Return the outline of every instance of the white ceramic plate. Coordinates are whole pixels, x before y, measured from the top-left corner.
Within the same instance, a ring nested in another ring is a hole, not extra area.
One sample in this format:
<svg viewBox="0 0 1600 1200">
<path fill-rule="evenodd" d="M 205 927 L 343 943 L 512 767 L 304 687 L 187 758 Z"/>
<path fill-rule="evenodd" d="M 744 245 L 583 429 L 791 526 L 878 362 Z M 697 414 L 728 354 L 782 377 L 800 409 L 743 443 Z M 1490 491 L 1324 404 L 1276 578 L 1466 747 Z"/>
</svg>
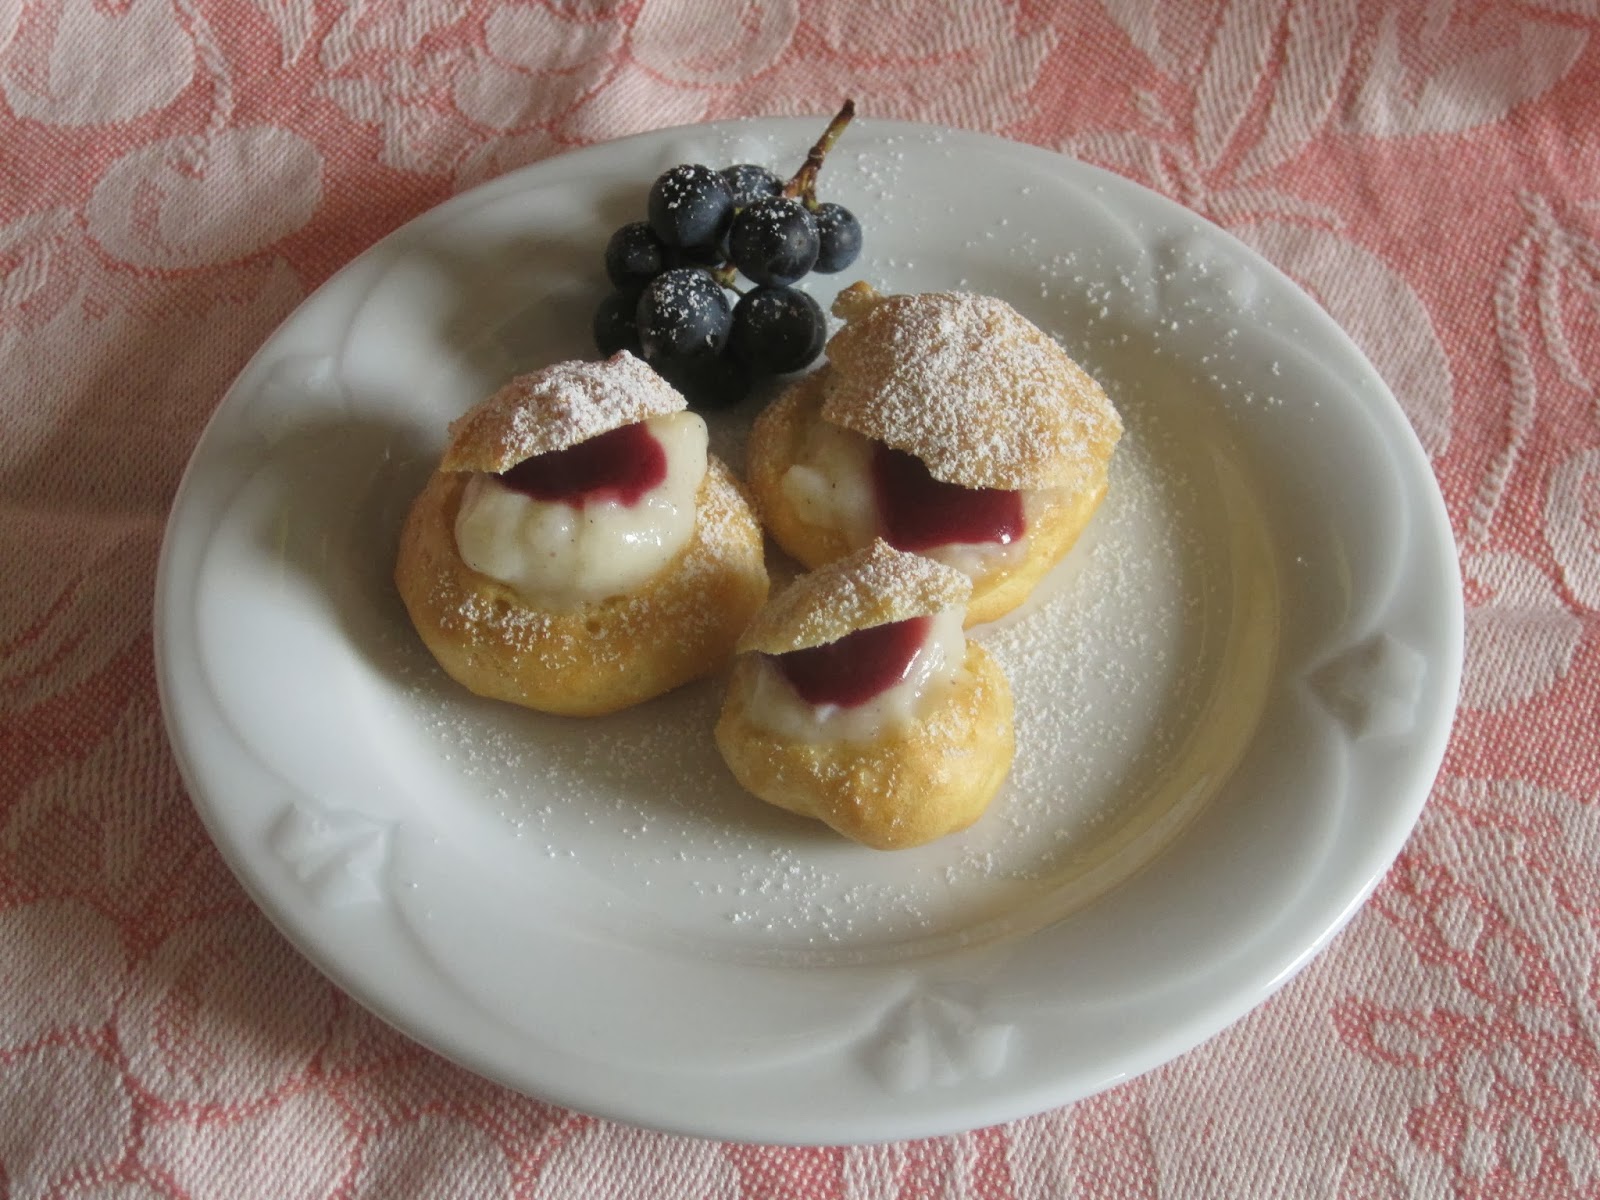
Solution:
<svg viewBox="0 0 1600 1200">
<path fill-rule="evenodd" d="M 1462 640 L 1460 585 L 1448 523 L 1427 462 L 1396 403 L 1356 348 L 1302 292 L 1238 241 L 1158 195 L 1055 154 L 976 135 L 870 121 L 854 124 L 823 174 L 823 191 L 864 216 L 869 250 L 851 275 L 809 282 L 823 300 L 856 275 L 891 291 L 963 288 L 1000 295 L 1051 331 L 1102 380 L 1128 421 L 1109 497 L 1085 538 L 1026 611 L 982 635 L 1011 674 L 1019 711 L 1017 766 L 990 813 L 967 834 L 899 855 L 863 850 L 740 794 L 710 741 L 719 687 L 700 684 L 613 718 L 578 723 L 477 701 L 438 672 L 410 629 L 389 580 L 400 517 L 442 448 L 446 422 L 515 371 L 589 353 L 588 316 L 604 288 L 599 255 L 610 229 L 640 215 L 650 179 L 676 161 L 798 163 L 822 121 L 766 120 L 667 131 L 573 153 L 510 175 L 443 204 L 364 254 L 311 297 L 265 345 L 225 399 L 197 449 L 171 516 L 157 588 L 160 681 L 171 737 L 197 807 L 235 872 L 291 940 L 353 996 L 419 1040 L 488 1077 L 576 1108 L 667 1130 L 769 1142 L 852 1142 L 936 1134 L 996 1122 L 1083 1097 L 1173 1058 L 1242 1016 L 1300 968 L 1351 915 L 1402 847 L 1439 765 L 1457 690 Z M 736 459 L 744 414 L 718 423 L 717 440 Z"/>
</svg>

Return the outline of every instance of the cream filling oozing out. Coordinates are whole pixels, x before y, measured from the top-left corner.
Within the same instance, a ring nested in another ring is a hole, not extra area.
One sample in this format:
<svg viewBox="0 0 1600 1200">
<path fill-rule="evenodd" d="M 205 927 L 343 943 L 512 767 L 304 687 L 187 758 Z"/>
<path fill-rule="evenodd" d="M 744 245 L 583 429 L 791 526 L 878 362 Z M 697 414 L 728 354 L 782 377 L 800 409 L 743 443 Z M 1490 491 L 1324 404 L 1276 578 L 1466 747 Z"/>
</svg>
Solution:
<svg viewBox="0 0 1600 1200">
<path fill-rule="evenodd" d="M 798 516 L 811 524 L 840 531 L 855 550 L 869 545 L 878 533 L 878 517 L 872 477 L 873 444 L 870 438 L 820 419 L 813 423 L 797 461 L 783 475 L 779 486 Z M 1014 568 L 1027 556 L 1027 533 L 1011 542 L 949 543 L 920 552 L 962 572 L 976 582 Z M 1024 519 L 1030 529 L 1037 515 L 1048 505 L 1053 492 L 1022 491 Z"/>
<path fill-rule="evenodd" d="M 885 733 L 903 730 L 925 717 L 939 702 L 945 690 L 963 673 L 966 655 L 966 641 L 963 631 L 964 609 L 953 606 L 933 615 L 923 642 L 914 655 L 902 680 L 859 706 L 811 705 L 790 686 L 771 659 L 761 659 L 746 714 L 752 723 L 790 739 L 803 742 L 870 741 Z"/>
<path fill-rule="evenodd" d="M 454 528 L 458 551 L 469 568 L 508 584 L 533 605 L 551 610 L 572 609 L 636 590 L 668 565 L 692 539 L 696 520 L 696 496 L 707 469 L 707 428 L 698 414 L 681 412 L 651 418 L 644 423 L 663 448 L 666 460 L 665 479 L 629 506 L 610 499 L 578 505 L 537 500 L 504 484 L 494 474 L 473 474 L 465 488 Z"/>
</svg>

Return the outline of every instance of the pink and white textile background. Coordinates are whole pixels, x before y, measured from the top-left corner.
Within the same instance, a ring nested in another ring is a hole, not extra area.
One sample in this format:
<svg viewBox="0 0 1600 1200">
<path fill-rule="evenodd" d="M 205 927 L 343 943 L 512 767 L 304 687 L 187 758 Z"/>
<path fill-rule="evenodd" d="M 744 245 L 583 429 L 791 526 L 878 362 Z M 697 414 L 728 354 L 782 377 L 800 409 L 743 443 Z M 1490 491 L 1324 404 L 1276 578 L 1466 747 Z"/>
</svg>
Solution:
<svg viewBox="0 0 1600 1200">
<path fill-rule="evenodd" d="M 767 0 L 0 0 L 0 901 L 0 1196 L 127 1200 L 280 1197 L 1080 1198 L 1087 1200 L 1600 1196 L 1600 40 L 1600 0 L 1239 0 L 1211 5 L 1140 0 Z M 997 132 L 1108 166 L 1178 199 L 1235 232 L 1298 278 L 1357 339 L 1400 397 L 1434 463 L 1453 520 L 1468 590 L 1468 658 L 1461 712 L 1440 780 L 1415 837 L 1373 900 L 1321 958 L 1264 1008 L 1203 1048 L 1114 1092 L 1033 1119 L 948 1139 L 853 1150 L 729 1146 L 646 1134 L 541 1104 L 475 1079 L 387 1030 L 298 959 L 233 883 L 190 808 L 164 740 L 154 689 L 149 601 L 163 520 L 186 456 L 232 375 L 294 305 L 368 243 L 456 190 L 563 149 L 657 126 L 737 114 L 825 113 L 849 93 L 864 112 Z"/>
</svg>

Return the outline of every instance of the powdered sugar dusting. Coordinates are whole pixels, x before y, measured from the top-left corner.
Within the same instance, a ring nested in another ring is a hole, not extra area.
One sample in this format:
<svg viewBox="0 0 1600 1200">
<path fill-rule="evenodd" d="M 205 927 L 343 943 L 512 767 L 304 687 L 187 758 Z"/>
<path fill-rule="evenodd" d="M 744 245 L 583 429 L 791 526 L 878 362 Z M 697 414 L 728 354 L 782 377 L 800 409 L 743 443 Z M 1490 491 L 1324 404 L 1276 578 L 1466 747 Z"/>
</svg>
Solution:
<svg viewBox="0 0 1600 1200">
<path fill-rule="evenodd" d="M 940 612 L 968 601 L 972 582 L 962 573 L 920 555 L 899 551 L 879 538 L 868 547 L 801 576 L 772 597 L 754 619 L 738 643 L 738 650 L 780 654 L 836 641 L 854 631 Z"/>
<path fill-rule="evenodd" d="M 484 844 L 496 844 L 527 873 L 551 872 L 551 887 L 581 890 L 621 930 L 649 928 L 652 940 L 682 939 L 718 956 L 833 962 L 980 938 L 997 923 L 1043 921 L 1131 831 L 1189 802 L 1168 789 L 1195 774 L 1184 756 L 1207 741 L 1207 709 L 1225 680 L 1226 640 L 1215 635 L 1233 605 L 1225 532 L 1230 521 L 1215 493 L 1208 464 L 1219 448 L 1206 437 L 1151 421 L 1137 400 L 1122 400 L 1130 431 L 1113 463 L 1111 490 L 1080 544 L 1025 611 L 975 633 L 1010 678 L 1016 704 L 1017 754 L 1011 775 L 989 812 L 972 829 L 928 846 L 884 855 L 846 842 L 819 823 L 788 815 L 743 793 L 720 759 L 711 735 L 723 694 L 722 681 L 699 683 L 625 713 L 590 721 L 563 721 L 469 700 L 422 662 L 406 703 L 428 725 L 418 744 L 450 757 L 430 778 L 448 800 L 448 822 L 481 822 Z"/>
<path fill-rule="evenodd" d="M 450 425 L 451 439 L 440 468 L 452 472 L 474 471 L 499 473 L 534 455 L 564 449 L 619 427 L 687 408 L 685 398 L 642 361 L 623 350 L 604 362 L 566 361 L 515 378 Z"/>
</svg>

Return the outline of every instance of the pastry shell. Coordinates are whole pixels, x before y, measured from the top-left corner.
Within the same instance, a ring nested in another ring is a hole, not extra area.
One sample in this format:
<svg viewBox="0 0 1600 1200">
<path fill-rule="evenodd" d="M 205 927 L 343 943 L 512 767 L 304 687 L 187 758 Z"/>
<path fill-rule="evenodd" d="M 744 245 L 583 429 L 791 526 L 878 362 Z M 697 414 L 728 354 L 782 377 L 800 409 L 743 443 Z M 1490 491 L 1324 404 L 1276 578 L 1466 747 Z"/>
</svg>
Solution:
<svg viewBox="0 0 1600 1200">
<path fill-rule="evenodd" d="M 588 717 L 621 710 L 723 668 L 740 634 L 768 594 L 762 534 L 741 487 L 723 463 L 713 456 L 696 498 L 697 517 L 693 538 L 671 563 L 637 591 L 562 613 L 532 607 L 508 585 L 468 568 L 457 550 L 454 528 L 468 474 L 437 470 L 414 503 L 403 528 L 395 572 L 396 587 L 421 638 L 448 675 L 476 694 L 555 714 Z"/>
<path fill-rule="evenodd" d="M 716 744 L 739 783 L 762 800 L 796 814 L 820 820 L 850 839 L 879 850 L 911 848 L 969 827 L 984 813 L 1008 774 L 1015 750 L 1013 702 L 1008 682 L 991 656 L 978 643 L 967 641 L 964 662 L 951 683 L 924 699 L 925 709 L 909 726 L 888 726 L 873 740 L 801 739 L 770 729 L 753 716 L 762 672 L 774 669 L 753 646 L 806 648 L 859 629 L 938 611 L 964 590 L 965 578 L 952 569 L 878 543 L 799 580 L 773 597 L 745 635 L 715 732 Z M 807 613 L 821 604 L 828 615 L 813 620 Z M 817 631 L 843 626 L 835 636 L 818 638 Z M 853 610 L 856 623 L 847 623 L 838 613 Z"/>
</svg>

